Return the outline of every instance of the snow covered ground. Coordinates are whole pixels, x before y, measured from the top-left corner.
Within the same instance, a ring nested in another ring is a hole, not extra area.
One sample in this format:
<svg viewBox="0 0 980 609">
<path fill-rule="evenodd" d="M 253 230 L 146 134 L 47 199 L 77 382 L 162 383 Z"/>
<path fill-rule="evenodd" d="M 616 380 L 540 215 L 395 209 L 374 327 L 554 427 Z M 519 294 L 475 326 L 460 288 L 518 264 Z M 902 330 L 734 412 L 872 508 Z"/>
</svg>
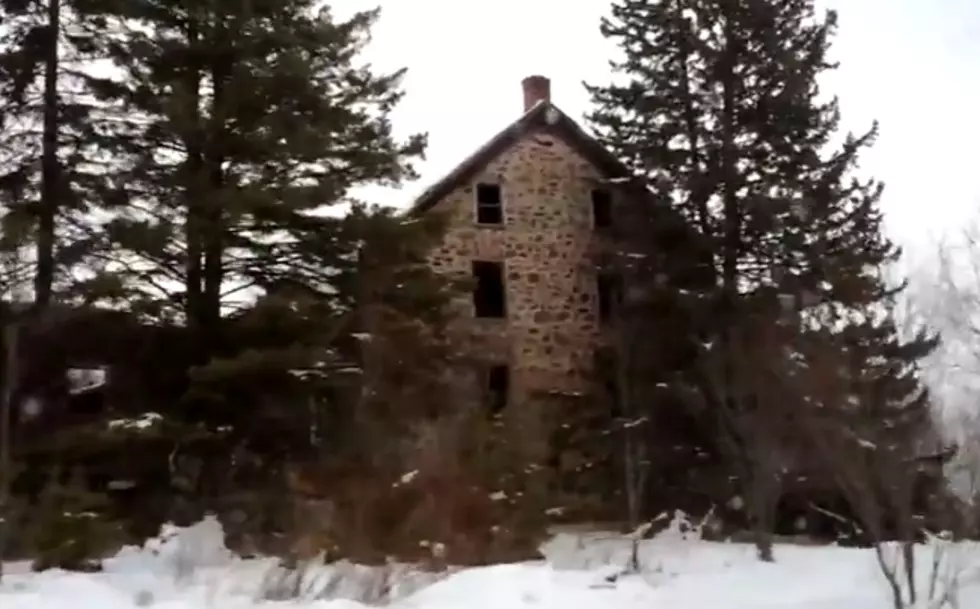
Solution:
<svg viewBox="0 0 980 609">
<path fill-rule="evenodd" d="M 750 609 L 888 609 L 893 605 L 873 551 L 832 547 L 778 546 L 775 564 L 759 564 L 750 545 L 703 542 L 671 529 L 642 545 L 643 575 L 615 577 L 627 562 L 629 543 L 610 535 L 560 535 L 543 547 L 547 561 L 461 570 L 449 576 L 422 575 L 402 569 L 370 569 L 344 564 L 322 567 L 300 583 L 285 581 L 271 560 L 237 560 L 221 546 L 221 528 L 208 520 L 188 529 L 169 531 L 143 549 L 127 548 L 105 563 L 105 573 L 80 574 L 51 571 L 33 575 L 24 564 L 11 564 L 0 590 L 0 606 L 4 609 L 130 609 L 136 607 L 176 609 L 232 609 L 261 606 L 290 606 L 305 609 L 362 609 L 369 604 L 387 604 L 394 609 Z M 980 607 L 980 546 L 959 546 L 948 553 L 950 572 L 961 579 L 961 607 Z M 921 548 L 921 570 L 924 581 L 929 570 L 930 547 Z"/>
</svg>

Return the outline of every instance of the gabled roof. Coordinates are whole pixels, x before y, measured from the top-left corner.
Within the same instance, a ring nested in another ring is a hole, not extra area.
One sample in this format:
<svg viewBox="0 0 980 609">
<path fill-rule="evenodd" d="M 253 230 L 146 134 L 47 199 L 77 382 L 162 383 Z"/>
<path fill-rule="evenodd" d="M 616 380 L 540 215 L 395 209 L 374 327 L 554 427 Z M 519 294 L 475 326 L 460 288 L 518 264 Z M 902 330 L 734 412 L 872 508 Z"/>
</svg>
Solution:
<svg viewBox="0 0 980 609">
<path fill-rule="evenodd" d="M 677 210 L 651 190 L 646 181 L 638 177 L 620 160 L 547 99 L 541 99 L 519 118 L 501 131 L 444 177 L 424 191 L 407 211 L 408 216 L 425 213 L 452 192 L 478 174 L 499 155 L 524 137 L 536 133 L 547 133 L 562 139 L 600 172 L 605 180 L 615 185 L 616 190 L 628 192 L 631 200 L 640 205 L 647 205 L 646 217 L 653 220 L 652 224 L 640 223 L 629 228 L 642 231 L 648 226 L 653 231 L 642 235 L 641 239 L 656 238 L 665 250 L 671 253 L 670 272 L 677 275 L 681 284 L 702 282 L 704 273 L 711 277 L 712 264 L 709 245 L 695 227 L 686 221 Z M 688 250 L 683 255 L 681 249 Z"/>
<path fill-rule="evenodd" d="M 522 138 L 534 132 L 550 133 L 561 138 L 604 174 L 605 178 L 630 178 L 632 174 L 624 164 L 569 117 L 549 101 L 541 100 L 520 117 L 502 130 L 448 174 L 424 191 L 415 201 L 408 213 L 416 214 L 425 212 L 458 187 L 476 175 L 496 157 Z"/>
</svg>

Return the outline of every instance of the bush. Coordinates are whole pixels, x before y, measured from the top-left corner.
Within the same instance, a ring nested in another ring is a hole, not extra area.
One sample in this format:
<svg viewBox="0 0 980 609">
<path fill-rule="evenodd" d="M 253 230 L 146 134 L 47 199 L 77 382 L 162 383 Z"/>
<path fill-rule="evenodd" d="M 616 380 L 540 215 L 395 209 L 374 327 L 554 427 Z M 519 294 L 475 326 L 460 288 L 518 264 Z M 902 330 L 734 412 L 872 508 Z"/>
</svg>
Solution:
<svg viewBox="0 0 980 609">
<path fill-rule="evenodd" d="M 76 470 L 66 477 L 59 471 L 53 472 L 50 480 L 39 498 L 38 502 L 25 516 L 23 524 L 25 550 L 33 560 L 32 568 L 37 571 L 55 568 L 86 571 L 99 570 L 101 559 L 124 544 L 124 531 L 121 525 L 108 519 L 106 515 L 108 500 L 104 495 L 87 490 L 81 471 Z"/>
<path fill-rule="evenodd" d="M 393 453 L 377 459 L 371 468 L 360 466 L 343 472 L 312 468 L 308 474 L 296 474 L 293 487 L 302 498 L 297 508 L 293 537 L 294 553 L 308 558 L 324 551 L 327 560 L 345 558 L 357 563 L 379 565 L 395 560 L 441 569 L 448 565 L 463 566 L 540 558 L 537 549 L 545 535 L 546 487 L 540 479 L 544 470 L 533 466 L 514 442 L 505 424 L 495 424 L 483 417 L 461 415 L 417 425 L 410 436 L 392 445 Z"/>
</svg>

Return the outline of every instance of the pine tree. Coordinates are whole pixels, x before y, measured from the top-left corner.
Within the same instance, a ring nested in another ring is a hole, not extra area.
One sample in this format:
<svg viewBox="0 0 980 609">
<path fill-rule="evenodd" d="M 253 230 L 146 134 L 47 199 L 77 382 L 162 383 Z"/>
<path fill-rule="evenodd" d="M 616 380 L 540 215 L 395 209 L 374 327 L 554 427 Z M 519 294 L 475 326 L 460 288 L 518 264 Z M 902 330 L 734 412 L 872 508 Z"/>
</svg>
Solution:
<svg viewBox="0 0 980 609">
<path fill-rule="evenodd" d="M 0 126 L 3 155 L 0 159 L 0 203 L 3 207 L 3 234 L 0 246 L 7 257 L 16 252 L 21 262 L 16 268 L 4 268 L 6 288 L 32 282 L 36 309 L 50 306 L 57 291 L 63 297 L 78 294 L 85 284 L 78 272 L 82 262 L 92 263 L 93 246 L 87 217 L 93 203 L 91 192 L 101 181 L 97 151 L 100 124 L 99 106 L 85 96 L 86 71 L 103 51 L 99 23 L 86 19 L 76 5 L 92 4 L 87 0 L 6 0 L 0 3 L 0 20 L 4 25 L 4 40 L 0 48 Z"/>
<path fill-rule="evenodd" d="M 105 272 L 119 281 L 118 301 L 148 319 L 184 325 L 195 353 L 189 362 L 161 362 L 186 369 L 192 384 L 185 400 L 167 416 L 211 435 L 183 454 L 198 472 L 188 497 L 203 504 L 245 488 L 254 496 L 275 488 L 290 465 L 316 457 L 319 450 L 343 448 L 351 416 L 359 416 L 360 394 L 381 389 L 365 380 L 375 369 L 361 363 L 370 345 L 361 343 L 367 312 L 383 314 L 389 334 L 373 342 L 399 345 L 382 353 L 385 373 L 396 379 L 407 363 L 438 362 L 427 350 L 430 330 L 442 289 L 419 268 L 416 251 L 430 228 L 357 205 L 346 214 L 352 188 L 368 184 L 398 184 L 414 175 L 411 162 L 424 149 L 424 135 L 397 140 L 388 116 L 401 97 L 402 71 L 380 75 L 359 62 L 378 11 L 363 12 L 341 21 L 315 1 L 157 0 L 115 5 L 105 15 L 110 23 L 138 23 L 112 44 L 112 58 L 122 75 L 90 81 L 100 99 L 117 104 L 119 126 L 107 147 L 118 164 L 101 199 L 111 218 L 104 225 L 104 245 L 116 254 L 115 266 Z M 427 397 L 422 390 L 401 396 L 404 416 L 409 402 Z M 327 447 L 322 437 L 331 434 L 344 441 Z M 384 380 L 387 398 L 393 381 Z"/>
<path fill-rule="evenodd" d="M 835 67 L 826 56 L 838 20 L 834 11 L 818 17 L 812 0 L 710 0 L 621 0 L 613 5 L 611 17 L 603 21 L 602 32 L 623 50 L 626 58 L 613 64 L 617 80 L 611 85 L 589 87 L 597 108 L 589 118 L 600 139 L 701 233 L 713 255 L 713 280 L 702 289 L 675 294 L 692 321 L 702 355 L 694 367 L 692 400 L 728 441 L 717 446 L 735 467 L 739 494 L 747 499 L 749 515 L 758 531 L 761 557 L 772 558 L 763 530 L 770 528 L 781 475 L 773 463 L 761 464 L 748 455 L 774 452 L 776 444 L 762 451 L 745 446 L 761 436 L 774 442 L 783 431 L 776 429 L 786 397 L 762 399 L 763 390 L 786 372 L 780 343 L 791 347 L 801 332 L 784 318 L 787 297 L 811 313 L 818 307 L 861 312 L 875 305 L 889 292 L 877 279 L 879 270 L 896 259 L 899 251 L 883 234 L 879 206 L 881 184 L 852 177 L 859 153 L 873 143 L 877 127 L 837 145 L 839 117 L 837 100 L 820 96 L 817 78 Z M 769 425 L 769 434 L 745 433 L 762 425 Z"/>
<path fill-rule="evenodd" d="M 317 214 L 344 201 L 351 187 L 371 182 L 397 183 L 413 175 L 409 161 L 423 150 L 424 138 L 416 136 L 403 143 L 393 139 L 388 114 L 402 96 L 398 86 L 403 72 L 378 75 L 356 63 L 378 13 L 360 13 L 341 23 L 308 0 L 283 3 L 230 0 L 208 4 L 161 0 L 122 7 L 120 16 L 147 25 L 149 33 L 133 33 L 115 48 L 115 62 L 128 73 L 123 80 L 102 80 L 101 95 L 123 101 L 131 111 L 145 113 L 149 119 L 119 139 L 125 169 L 115 175 L 122 212 L 107 227 L 113 246 L 127 253 L 135 271 L 124 274 L 130 287 L 173 316 L 183 317 L 203 336 L 211 333 L 239 295 L 294 283 L 323 293 L 333 268 L 349 248 L 347 243 L 332 243 L 339 231 L 337 221 Z"/>
<path fill-rule="evenodd" d="M 106 239 L 126 267 L 112 271 L 124 284 L 127 303 L 152 317 L 186 322 L 198 347 L 197 366 L 244 351 L 230 336 L 222 336 L 231 319 L 246 313 L 257 295 L 268 305 L 275 299 L 304 299 L 318 314 L 293 313 L 292 321 L 310 323 L 308 336 L 323 336 L 322 328 L 342 319 L 351 296 L 333 289 L 337 278 L 355 262 L 359 236 L 340 218 L 322 213 L 347 201 L 350 188 L 367 183 L 397 183 L 414 175 L 409 161 L 421 152 L 425 139 L 417 135 L 402 143 L 393 137 L 388 114 L 402 96 L 398 86 L 403 72 L 380 75 L 357 63 L 378 12 L 360 13 L 341 23 L 311 1 L 270 2 L 160 0 L 119 6 L 114 17 L 144 24 L 113 47 L 114 62 L 126 72 L 122 78 L 107 78 L 96 84 L 100 96 L 123 103 L 129 128 L 121 129 L 113 148 L 122 168 L 113 174 L 115 215 L 106 226 Z"/>
<path fill-rule="evenodd" d="M 93 193 L 102 182 L 98 149 L 101 123 L 100 106 L 86 96 L 85 72 L 102 53 L 104 40 L 97 21 L 90 21 L 81 11 L 91 0 L 0 0 L 0 23 L 3 29 L 0 51 L 0 244 L 4 339 L 3 385 L 7 400 L 2 439 L 6 460 L 2 477 L 10 501 L 23 507 L 25 527 L 37 525 L 32 498 L 21 494 L 15 482 L 40 475 L 36 462 L 20 461 L 26 446 L 15 427 L 21 417 L 21 402 L 27 390 L 22 385 L 26 375 L 48 387 L 60 387 L 58 357 L 42 353 L 25 365 L 23 360 L 30 347 L 19 335 L 28 330 L 48 325 L 58 302 L 77 301 L 91 296 L 85 270 L 97 262 L 99 251 L 92 237 L 90 215 L 93 210 Z M 70 439 L 73 444 L 95 444 L 85 433 L 77 433 Z M 57 464 L 69 461 L 54 448 L 51 462 Z M 41 369 L 55 374 L 42 379 Z"/>
<path fill-rule="evenodd" d="M 101 569 L 100 559 L 109 551 L 116 549 L 120 544 L 121 538 L 118 525 L 108 518 L 109 501 L 103 493 L 93 492 L 85 479 L 85 472 L 78 467 L 67 468 L 67 474 L 59 466 L 50 472 L 47 484 L 43 490 L 29 522 L 25 523 L 25 535 L 34 559 L 32 566 L 33 570 L 41 571 L 53 568 L 88 571 Z"/>
<path fill-rule="evenodd" d="M 921 476 L 920 457 L 933 456 L 924 452 L 940 438 L 933 414 L 931 396 L 921 377 L 921 362 L 939 346 L 939 336 L 921 327 L 911 334 L 898 329 L 893 299 L 882 303 L 879 311 L 845 322 L 841 327 L 816 331 L 801 343 L 807 364 L 796 371 L 808 384 L 810 440 L 817 453 L 826 461 L 824 474 L 834 478 L 855 510 L 863 528 L 874 543 L 895 536 L 911 542 L 918 532 L 912 515 L 930 507 L 922 504 L 916 484 L 930 482 Z"/>
</svg>

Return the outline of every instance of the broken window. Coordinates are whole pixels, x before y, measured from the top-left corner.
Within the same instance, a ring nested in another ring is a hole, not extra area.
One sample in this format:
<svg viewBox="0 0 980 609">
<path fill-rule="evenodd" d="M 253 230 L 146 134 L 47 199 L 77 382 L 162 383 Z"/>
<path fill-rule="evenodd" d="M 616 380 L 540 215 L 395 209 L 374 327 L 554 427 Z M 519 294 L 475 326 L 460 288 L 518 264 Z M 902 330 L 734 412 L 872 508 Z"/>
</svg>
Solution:
<svg viewBox="0 0 980 609">
<path fill-rule="evenodd" d="M 606 322 L 611 321 L 615 313 L 620 300 L 621 287 L 621 283 L 617 275 L 609 273 L 600 273 L 597 278 L 598 314 L 600 321 Z"/>
<path fill-rule="evenodd" d="M 472 266 L 473 277 L 476 283 L 473 294 L 475 313 L 476 317 L 485 318 L 503 318 L 506 314 L 506 302 L 502 263 L 486 261 L 473 261 Z"/>
<path fill-rule="evenodd" d="M 501 364 L 489 366 L 487 371 L 486 382 L 486 396 L 487 404 L 491 414 L 496 414 L 503 410 L 508 404 L 510 387 L 510 371 L 509 366 Z"/>
<path fill-rule="evenodd" d="M 483 224 L 498 225 L 503 223 L 503 213 L 501 191 L 500 185 L 496 184 L 481 183 L 476 186 L 476 215 L 478 224 Z"/>
<path fill-rule="evenodd" d="M 612 223 L 612 198 L 611 194 L 608 190 L 600 189 L 593 189 L 591 195 L 593 224 L 594 228 L 603 229 L 611 227 Z"/>
</svg>

